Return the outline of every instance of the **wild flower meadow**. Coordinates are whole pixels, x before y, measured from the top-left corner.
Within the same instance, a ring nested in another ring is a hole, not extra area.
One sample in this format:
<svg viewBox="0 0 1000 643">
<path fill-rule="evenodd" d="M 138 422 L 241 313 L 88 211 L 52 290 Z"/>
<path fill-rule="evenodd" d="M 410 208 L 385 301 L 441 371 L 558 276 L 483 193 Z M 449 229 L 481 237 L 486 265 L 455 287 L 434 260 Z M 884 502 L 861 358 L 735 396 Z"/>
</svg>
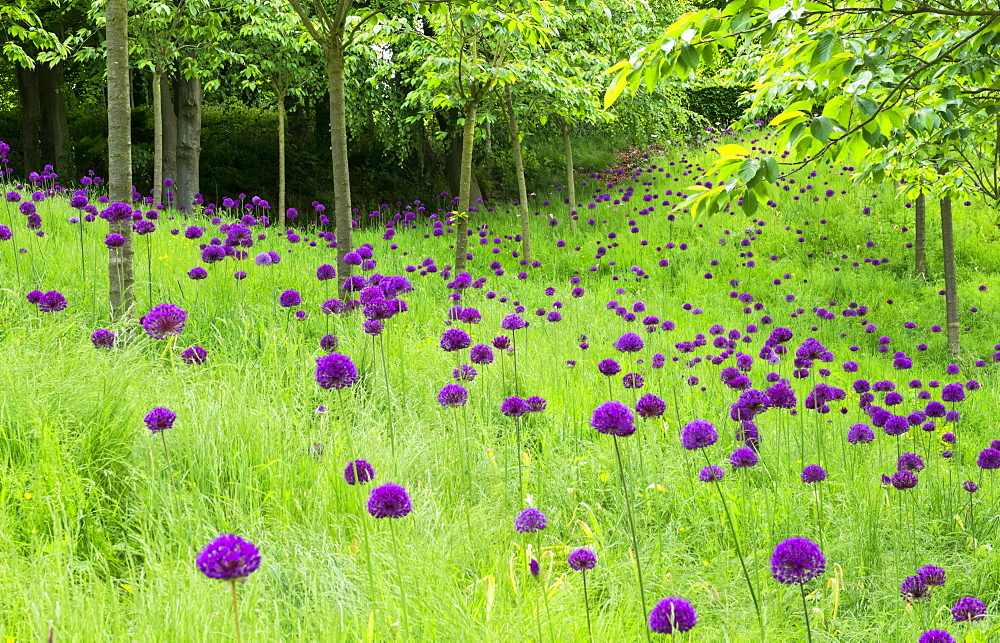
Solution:
<svg viewBox="0 0 1000 643">
<path fill-rule="evenodd" d="M 930 242 L 927 280 L 912 276 L 913 210 L 892 185 L 854 185 L 850 167 L 809 167 L 781 185 L 780 197 L 749 218 L 740 211 L 702 219 L 673 208 L 713 157 L 711 140 L 696 148 L 672 148 L 638 166 L 581 177 L 582 205 L 569 208 L 559 187 L 531 199 L 532 258 L 522 257 L 516 208 L 494 203 L 473 213 L 468 272 L 453 271 L 452 195 L 358 212 L 347 297 L 338 294 L 333 229 L 318 201 L 304 224 L 280 231 L 266 201 L 240 194 L 189 213 L 109 202 L 97 181 L 42 174 L 4 185 L 0 213 L 0 441 L 3 541 L 0 559 L 0 635 L 12 640 L 56 640 L 243 641 L 403 640 L 712 641 L 987 641 L 1000 633 L 996 544 L 1000 457 L 996 410 L 1000 340 L 1000 236 L 988 210 L 976 204 L 958 205 L 962 356 L 953 360 L 946 347 L 939 246 Z M 108 322 L 108 259 L 123 246 L 105 221 L 134 219 L 135 307 L 130 322 Z M 754 147 L 772 145 L 765 129 L 726 134 Z"/>
</svg>

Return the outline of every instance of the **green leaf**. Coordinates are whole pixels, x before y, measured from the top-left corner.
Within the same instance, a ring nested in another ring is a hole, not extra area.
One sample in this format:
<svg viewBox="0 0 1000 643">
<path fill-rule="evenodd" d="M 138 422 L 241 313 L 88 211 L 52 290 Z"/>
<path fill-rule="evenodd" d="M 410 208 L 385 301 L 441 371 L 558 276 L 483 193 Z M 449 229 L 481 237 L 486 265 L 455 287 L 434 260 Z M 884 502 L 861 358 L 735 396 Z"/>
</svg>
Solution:
<svg viewBox="0 0 1000 643">
<path fill-rule="evenodd" d="M 604 97 L 604 109 L 608 109 L 618 98 L 628 85 L 628 78 L 629 74 L 632 70 L 628 67 L 624 67 L 619 72 L 614 81 L 607 90 Z"/>
<path fill-rule="evenodd" d="M 770 156 L 762 158 L 762 164 L 765 174 L 765 180 L 770 183 L 772 183 L 776 181 L 780 173 L 778 162 L 774 157 Z"/>
<path fill-rule="evenodd" d="M 830 60 L 832 56 L 834 45 L 837 39 L 835 32 L 826 31 L 819 39 L 816 50 L 813 55 L 814 63 L 824 63 Z"/>
<path fill-rule="evenodd" d="M 834 120 L 823 116 L 814 118 L 810 124 L 810 131 L 813 137 L 824 143 L 828 141 L 833 130 Z"/>
<path fill-rule="evenodd" d="M 681 46 L 680 55 L 681 61 L 692 71 L 697 69 L 699 63 L 700 57 L 696 48 L 689 44 L 684 44 Z"/>
<path fill-rule="evenodd" d="M 760 160 L 751 158 L 744 161 L 737 173 L 739 177 L 744 184 L 749 184 L 755 178 L 760 167 Z"/>
</svg>

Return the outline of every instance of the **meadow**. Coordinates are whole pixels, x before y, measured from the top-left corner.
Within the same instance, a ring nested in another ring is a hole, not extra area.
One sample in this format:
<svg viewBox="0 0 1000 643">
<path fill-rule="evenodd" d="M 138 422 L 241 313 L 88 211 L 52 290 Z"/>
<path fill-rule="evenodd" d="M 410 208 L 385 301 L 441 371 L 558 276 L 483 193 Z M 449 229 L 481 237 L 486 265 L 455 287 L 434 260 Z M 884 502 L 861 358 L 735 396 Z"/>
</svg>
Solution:
<svg viewBox="0 0 1000 643">
<path fill-rule="evenodd" d="M 234 638 L 233 592 L 198 569 L 198 553 L 219 534 L 234 533 L 259 549 L 260 565 L 236 588 L 243 640 L 634 641 L 650 637 L 648 613 L 663 597 L 683 597 L 698 615 L 696 625 L 673 635 L 678 641 L 916 641 L 927 629 L 947 629 L 956 640 L 987 641 L 1000 634 L 1000 561 L 995 551 L 1000 454 L 992 450 L 1000 357 L 1000 232 L 985 205 L 955 204 L 963 344 L 960 361 L 946 350 L 939 228 L 928 205 L 928 278 L 913 278 L 913 209 L 893 185 L 855 185 L 848 167 L 818 167 L 785 181 L 781 199 L 748 218 L 741 211 L 697 219 L 672 207 L 715 156 L 710 146 L 671 149 L 631 170 L 581 177 L 577 231 L 559 189 L 531 198 L 533 262 L 523 265 L 514 206 L 473 213 L 468 278 L 455 273 L 446 195 L 358 214 L 355 242 L 362 250 L 354 295 L 366 305 L 328 304 L 338 290 L 321 265 L 335 263 L 331 224 L 275 229 L 276 215 L 245 197 L 209 213 L 153 212 L 153 232 L 135 236 L 136 314 L 132 323 L 109 325 L 107 224 L 70 205 L 71 190 L 53 193 L 34 205 L 44 236 L 29 230 L 19 204 L 42 186 L 8 184 L 21 198 L 0 205 L 14 239 L 0 242 L 0 495 L 0 638 L 73 640 L 216 641 Z M 781 583 L 771 573 L 774 548 L 788 538 L 809 538 L 826 560 L 801 582 Z M 405 488 L 413 509 L 399 518 L 375 518 L 368 510 L 371 490 L 390 481 Z M 137 321 L 161 303 L 182 308 L 187 318 L 158 340 Z M 595 553 L 596 564 L 586 572 L 569 567 L 568 555 L 581 547 Z M 374 480 L 346 476 L 344 467 L 357 458 L 371 464 Z M 327 354 L 344 355 L 358 371 L 323 371 Z M 951 610 L 967 596 L 984 602 L 985 615 Z M 213 262 L 211 239 L 242 242 Z M 734 135 L 748 145 L 766 144 L 766 131 Z M 916 571 L 926 565 L 944 569 L 943 585 Z M 85 202 L 103 212 L 99 185 L 91 185 Z M 53 298 L 29 302 L 30 291 L 64 295 L 65 309 Z M 177 419 L 157 426 L 154 408 L 169 408 Z"/>
</svg>

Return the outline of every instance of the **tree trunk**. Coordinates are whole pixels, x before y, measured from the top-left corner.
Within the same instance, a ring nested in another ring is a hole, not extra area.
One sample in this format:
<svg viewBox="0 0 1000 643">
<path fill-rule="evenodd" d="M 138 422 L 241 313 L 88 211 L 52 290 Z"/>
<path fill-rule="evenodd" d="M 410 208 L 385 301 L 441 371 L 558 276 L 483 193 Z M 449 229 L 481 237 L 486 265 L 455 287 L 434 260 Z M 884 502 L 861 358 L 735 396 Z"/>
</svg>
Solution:
<svg viewBox="0 0 1000 643">
<path fill-rule="evenodd" d="M 51 162 L 64 184 L 76 179 L 76 171 L 72 164 L 66 106 L 64 74 L 64 64 L 60 62 L 51 67 L 41 65 L 37 67 L 39 82 L 39 99 L 45 111 L 44 146 L 46 153 L 46 160 Z"/>
<path fill-rule="evenodd" d="M 179 107 L 178 116 L 177 178 L 175 184 L 175 191 L 178 209 L 190 212 L 197 193 L 200 189 L 199 177 L 200 169 L 201 111 L 203 94 L 200 79 L 193 77 L 189 79 L 183 77 L 178 86 Z"/>
<path fill-rule="evenodd" d="M 488 157 L 492 155 L 493 149 L 492 150 L 493 145 L 492 130 L 491 123 L 488 119 L 484 124 L 486 134 L 485 145 L 484 144 L 485 152 L 485 156 Z"/>
<path fill-rule="evenodd" d="M 18 92 L 21 110 L 21 123 L 22 127 L 21 144 L 22 159 L 23 163 L 22 174 L 26 179 L 28 172 L 41 170 L 41 158 L 39 141 L 40 115 L 40 105 L 37 69 L 29 69 L 16 65 Z"/>
<path fill-rule="evenodd" d="M 575 178 L 572 149 L 570 137 L 570 128 L 568 119 L 562 118 L 562 134 L 564 145 L 564 151 L 566 164 L 568 197 L 570 216 L 570 223 L 571 229 L 575 232 L 577 228 L 576 216 L 575 212 L 577 207 L 575 188 Z"/>
<path fill-rule="evenodd" d="M 164 188 L 163 183 L 163 100 L 162 84 L 163 76 L 161 67 L 157 64 L 152 73 L 152 94 L 154 129 L 154 149 L 153 154 L 154 158 L 153 179 L 153 204 L 154 208 L 164 202 L 163 197 Z"/>
<path fill-rule="evenodd" d="M 958 360 L 960 353 L 960 334 L 957 284 L 953 229 L 952 205 L 950 196 L 940 198 L 941 230 L 946 301 L 947 340 L 949 349 L 954 359 Z"/>
<path fill-rule="evenodd" d="M 174 95 L 171 89 L 171 74 L 167 71 L 161 77 L 161 105 L 163 133 L 162 149 L 163 179 L 177 180 L 177 113 L 174 101 Z M 174 201 L 166 197 L 166 192 L 175 192 L 174 187 L 168 188 L 161 186 L 160 188 L 164 194 L 163 202 L 168 205 Z"/>
<path fill-rule="evenodd" d="M 107 0 L 105 5 L 106 17 L 109 168 L 108 174 L 111 201 L 132 202 L 131 121 L 129 64 L 128 59 L 128 13 L 127 0 Z M 111 232 L 123 235 L 127 241 L 123 247 L 111 251 L 109 258 L 109 296 L 112 318 L 116 320 L 130 314 L 133 304 L 133 253 L 131 220 L 111 223 Z"/>
<path fill-rule="evenodd" d="M 278 123 L 278 160 L 279 164 L 278 171 L 278 196 L 279 230 L 285 230 L 286 206 L 286 168 L 285 145 L 285 91 L 279 91 L 277 99 Z"/>
<path fill-rule="evenodd" d="M 915 203 L 915 243 L 914 266 L 914 277 L 926 280 L 926 201 L 924 193 L 922 191 L 918 196 Z"/>
<path fill-rule="evenodd" d="M 334 193 L 335 228 L 337 240 L 337 264 L 338 292 L 346 298 L 344 287 L 347 278 L 351 276 L 352 267 L 346 263 L 345 257 L 353 248 L 350 178 L 348 159 L 348 144 L 346 111 L 344 52 L 342 46 L 339 41 L 327 48 L 328 86 L 330 101 L 330 129 Z"/>
<path fill-rule="evenodd" d="M 470 101 L 466 106 L 465 119 L 462 138 L 462 149 L 459 200 L 457 211 L 456 240 L 455 248 L 456 252 L 455 273 L 465 271 L 467 259 L 468 232 L 471 215 L 469 211 L 473 169 L 472 164 L 475 130 L 475 122 L 478 104 L 474 101 Z"/>
<path fill-rule="evenodd" d="M 519 215 L 521 219 L 521 226 L 523 259 L 531 261 L 529 209 L 527 203 L 527 195 L 519 130 L 509 85 L 505 89 L 505 98 L 509 133 L 511 138 L 516 177 L 518 185 L 519 207 Z"/>
</svg>

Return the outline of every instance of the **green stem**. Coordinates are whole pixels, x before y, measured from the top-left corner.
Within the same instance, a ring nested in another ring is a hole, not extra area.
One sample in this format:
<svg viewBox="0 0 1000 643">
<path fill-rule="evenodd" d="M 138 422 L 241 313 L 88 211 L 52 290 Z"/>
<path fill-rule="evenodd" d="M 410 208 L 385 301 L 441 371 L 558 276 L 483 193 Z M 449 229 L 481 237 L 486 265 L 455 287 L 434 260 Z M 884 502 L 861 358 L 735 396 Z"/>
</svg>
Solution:
<svg viewBox="0 0 1000 643">
<path fill-rule="evenodd" d="M 237 594 L 237 589 L 236 584 L 237 582 L 234 578 L 231 582 L 231 589 L 235 627 L 235 636 L 237 643 L 241 643 L 242 639 L 241 634 L 239 612 Z"/>
<path fill-rule="evenodd" d="M 632 540 L 632 546 L 635 557 L 639 596 L 643 615 L 641 620 L 647 641 L 651 641 L 651 637 L 649 628 L 645 626 L 646 620 L 648 613 L 646 605 L 641 562 L 632 511 L 632 505 L 628 491 L 626 482 L 620 448 L 618 443 L 617 436 L 613 436 L 614 444 L 619 467 L 620 481 L 622 486 Z"/>
<path fill-rule="evenodd" d="M 587 592 L 586 575 L 586 570 L 582 570 L 583 578 L 583 585 L 585 604 L 585 609 L 587 622 L 588 632 L 588 639 L 593 642 L 593 636 L 592 631 L 591 620 L 589 610 L 589 601 Z"/>
<path fill-rule="evenodd" d="M 811 631 L 808 607 L 807 607 L 804 588 L 804 583 L 799 583 L 806 625 L 807 627 L 807 639 L 809 643 L 812 643 Z"/>
</svg>

